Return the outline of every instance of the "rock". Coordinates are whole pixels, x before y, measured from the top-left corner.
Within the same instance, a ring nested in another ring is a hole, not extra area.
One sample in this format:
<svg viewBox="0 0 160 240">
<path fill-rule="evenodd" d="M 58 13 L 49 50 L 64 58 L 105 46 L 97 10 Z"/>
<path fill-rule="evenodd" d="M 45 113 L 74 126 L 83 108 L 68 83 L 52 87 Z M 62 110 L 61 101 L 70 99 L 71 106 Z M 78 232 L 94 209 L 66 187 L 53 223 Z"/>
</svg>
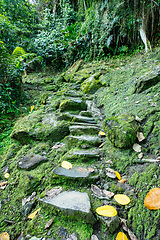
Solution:
<svg viewBox="0 0 160 240">
<path fill-rule="evenodd" d="M 86 222 L 91 223 L 95 223 L 95 219 L 91 211 L 90 210 L 91 206 L 90 205 L 90 201 L 89 197 L 87 193 L 83 193 L 74 191 L 65 191 L 54 197 L 55 198 L 44 200 L 46 199 L 40 199 L 40 201 L 45 202 L 43 203 L 49 204 L 59 209 L 72 218 L 76 219 L 81 218 L 85 220 Z"/>
<path fill-rule="evenodd" d="M 41 163 L 47 161 L 48 161 L 47 157 L 32 153 L 29 154 L 25 156 L 22 156 L 19 162 L 18 163 L 18 167 L 22 168 L 23 169 L 29 170 L 36 167 L 37 166 Z"/>
<path fill-rule="evenodd" d="M 96 235 L 92 235 L 91 238 L 91 240 L 99 240 L 97 236 Z"/>
<path fill-rule="evenodd" d="M 78 147 L 76 146 L 78 145 L 83 148 L 85 144 L 87 146 L 84 148 L 89 147 L 98 147 L 101 143 L 102 140 L 99 138 L 100 137 L 87 135 L 75 136 L 70 135 L 66 137 L 64 141 L 65 141 L 66 146 L 70 149 L 74 147 Z"/>
<path fill-rule="evenodd" d="M 157 66 L 156 66 L 154 70 L 148 73 L 147 73 L 143 76 L 142 76 L 136 80 L 135 84 L 135 88 L 134 93 L 140 93 L 149 88 L 153 86 L 159 82 L 160 80 L 160 65 L 159 65 Z"/>
<path fill-rule="evenodd" d="M 34 202 L 29 202 L 25 204 L 22 208 L 22 215 L 27 216 L 29 215 L 31 211 L 34 204 Z"/>
<path fill-rule="evenodd" d="M 80 116 L 91 117 L 92 117 L 92 112 L 90 111 L 82 111 L 78 114 L 80 114 Z"/>
<path fill-rule="evenodd" d="M 34 112 L 23 118 L 22 118 L 18 121 L 17 121 L 11 134 L 11 137 L 23 143 L 23 144 L 30 143 L 30 141 L 34 139 L 39 140 L 49 140 L 57 142 L 58 141 L 62 140 L 65 136 L 69 134 L 69 130 L 68 123 L 64 122 L 61 122 L 57 121 L 55 115 L 51 113 L 45 114 L 43 112 L 39 110 Z"/>
<path fill-rule="evenodd" d="M 116 230 L 120 225 L 120 220 L 118 216 L 117 215 L 114 217 L 102 217 L 101 219 L 105 222 L 108 227 L 108 230 L 112 233 L 116 231 Z"/>
<path fill-rule="evenodd" d="M 56 168 L 55 168 L 53 172 L 54 172 L 54 174 L 61 176 L 63 176 L 71 178 L 84 178 L 97 179 L 99 177 L 97 172 L 92 172 L 88 169 L 83 167 L 73 167 L 70 169 L 66 169 L 62 167 L 58 167 Z"/>
<path fill-rule="evenodd" d="M 101 120 L 102 122 L 102 115 L 100 111 L 97 107 L 95 103 L 93 101 L 87 100 L 86 102 L 88 111 L 92 112 L 92 115 L 93 117 L 96 121 Z"/>
<path fill-rule="evenodd" d="M 74 78 L 75 73 L 77 72 L 84 63 L 83 60 L 80 60 L 76 62 L 71 66 L 71 68 L 64 73 L 63 74 L 62 73 L 60 77 L 61 81 L 68 81 L 66 82 L 73 80 Z"/>
<path fill-rule="evenodd" d="M 81 84 L 81 89 L 84 93 L 88 93 L 92 94 L 90 93 L 95 93 L 102 85 L 100 82 L 99 78 L 101 74 L 100 72 L 98 73 L 96 73 L 94 74 L 86 80 Z"/>
<path fill-rule="evenodd" d="M 99 129 L 101 129 L 97 126 L 89 125 L 90 126 L 83 125 L 79 126 L 81 125 L 72 125 L 74 126 L 70 126 L 69 129 L 71 134 L 74 135 L 86 135 L 84 134 L 91 135 L 98 135 Z"/>
<path fill-rule="evenodd" d="M 76 122 L 78 122 L 92 124 L 96 124 L 95 120 L 92 118 L 82 116 L 78 115 L 74 115 L 69 113 L 64 113 L 62 114 L 58 117 L 56 118 L 61 121 L 62 120 Z"/>
<path fill-rule="evenodd" d="M 83 94 L 82 93 L 78 91 L 79 92 L 71 90 L 67 90 L 66 92 L 63 92 L 64 96 L 75 97 L 82 97 Z"/>
<path fill-rule="evenodd" d="M 59 108 L 61 112 L 66 111 L 73 111 L 82 110 L 86 110 L 87 108 L 87 104 L 85 103 L 86 102 L 79 99 L 73 99 L 75 100 L 69 99 L 65 99 L 67 100 L 63 100 L 60 104 Z"/>
<path fill-rule="evenodd" d="M 105 132 L 108 137 L 109 140 L 113 143 L 115 147 L 124 148 L 128 148 L 132 146 L 136 140 L 136 135 L 139 129 L 138 123 L 136 121 L 130 114 L 121 114 L 123 115 L 119 115 L 116 117 L 112 117 L 108 119 L 105 120 L 102 125 Z"/>
<path fill-rule="evenodd" d="M 77 240 L 77 235 L 76 237 L 75 231 L 73 234 L 69 235 L 70 236 L 66 239 L 69 240 Z"/>
<path fill-rule="evenodd" d="M 76 150 L 74 151 L 72 150 L 66 153 L 61 159 L 62 161 L 65 160 L 69 161 L 70 160 L 77 160 L 88 162 L 86 161 L 93 160 L 99 160 L 100 156 L 100 151 L 96 149 L 94 150 Z"/>
</svg>

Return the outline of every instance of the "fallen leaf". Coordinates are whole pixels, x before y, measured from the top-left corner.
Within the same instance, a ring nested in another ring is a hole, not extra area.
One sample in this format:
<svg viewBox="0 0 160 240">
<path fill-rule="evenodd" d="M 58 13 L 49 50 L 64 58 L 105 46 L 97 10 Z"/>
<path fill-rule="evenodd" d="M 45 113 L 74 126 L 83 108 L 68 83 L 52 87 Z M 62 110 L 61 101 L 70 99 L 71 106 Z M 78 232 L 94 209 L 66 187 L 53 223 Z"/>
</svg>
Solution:
<svg viewBox="0 0 160 240">
<path fill-rule="evenodd" d="M 71 163 L 67 161 L 63 161 L 61 165 L 63 168 L 67 169 L 71 169 L 72 168 L 72 164 Z"/>
<path fill-rule="evenodd" d="M 143 158 L 143 153 L 141 152 L 142 153 L 138 154 L 138 158 L 141 159 Z"/>
<path fill-rule="evenodd" d="M 93 168 L 88 168 L 88 169 L 91 173 L 95 171 L 95 169 Z"/>
<path fill-rule="evenodd" d="M 118 179 L 121 180 L 121 175 L 116 171 L 115 170 L 115 174 Z"/>
<path fill-rule="evenodd" d="M 27 198 L 22 199 L 22 206 L 23 206 L 28 202 L 32 201 L 35 197 L 36 196 L 36 192 L 34 192 L 31 194 L 32 195 Z"/>
<path fill-rule="evenodd" d="M 102 216 L 113 217 L 117 215 L 117 211 L 113 206 L 105 205 L 104 206 L 98 207 L 96 210 L 97 213 Z"/>
<path fill-rule="evenodd" d="M 31 113 L 33 111 L 34 107 L 35 106 L 31 106 Z"/>
<path fill-rule="evenodd" d="M 141 145 L 140 145 L 136 143 L 133 145 L 133 150 L 137 152 L 141 152 Z"/>
<path fill-rule="evenodd" d="M 114 196 L 114 193 L 110 191 L 108 191 L 104 189 L 103 192 L 103 193 L 105 196 L 110 198 Z"/>
<path fill-rule="evenodd" d="M 39 212 L 41 208 L 38 209 L 27 217 L 30 219 L 33 219 Z"/>
<path fill-rule="evenodd" d="M 99 131 L 99 135 L 102 136 L 106 136 L 106 135 L 103 131 Z"/>
<path fill-rule="evenodd" d="M 127 236 L 122 232 L 119 232 L 116 238 L 116 240 L 128 240 Z"/>
<path fill-rule="evenodd" d="M 47 222 L 46 222 L 45 226 L 44 230 L 45 229 L 49 228 L 52 224 L 54 219 L 55 219 L 55 215 L 54 217 Z"/>
<path fill-rule="evenodd" d="M 6 232 L 4 232 L 0 234 L 0 240 L 9 240 L 10 238 L 9 234 Z"/>
<path fill-rule="evenodd" d="M 8 181 L 4 181 L 6 182 L 0 182 L 0 187 L 1 189 L 5 189 L 6 185 L 7 185 Z"/>
<path fill-rule="evenodd" d="M 116 194 L 114 197 L 114 198 L 118 203 L 122 205 L 126 205 L 130 203 L 130 198 L 127 196 L 123 194 Z"/>
<path fill-rule="evenodd" d="M 103 143 L 99 145 L 99 148 L 103 147 L 104 143 Z"/>
<path fill-rule="evenodd" d="M 116 171 L 110 168 L 106 168 L 106 175 L 111 178 L 116 178 L 115 172 Z"/>
<path fill-rule="evenodd" d="M 102 190 L 98 187 L 92 184 L 91 186 L 91 190 L 94 191 L 92 192 L 98 196 L 102 196 L 103 195 Z"/>
<path fill-rule="evenodd" d="M 155 210 L 160 209 L 160 188 L 154 188 L 150 190 L 146 196 L 144 202 L 145 207 L 146 207 L 151 210 Z"/>
<path fill-rule="evenodd" d="M 126 179 L 122 179 L 117 182 L 124 184 L 122 183 L 124 183 L 128 180 Z"/>
<path fill-rule="evenodd" d="M 143 120 L 137 116 L 135 118 L 136 121 L 141 122 Z"/>
<path fill-rule="evenodd" d="M 5 173 L 4 176 L 5 178 L 9 178 L 10 176 L 10 174 L 9 173 Z"/>
<path fill-rule="evenodd" d="M 52 198 L 59 194 L 62 190 L 62 187 L 60 186 L 56 186 L 58 187 L 53 188 L 50 190 L 45 193 L 47 194 L 45 194 L 47 199 Z"/>
<path fill-rule="evenodd" d="M 137 137 L 139 142 L 143 141 L 145 138 L 142 132 L 137 132 Z"/>
<path fill-rule="evenodd" d="M 128 234 L 131 239 L 132 240 L 138 240 L 138 239 L 132 231 L 128 228 L 127 224 L 127 220 L 126 220 L 122 218 L 120 218 L 122 227 L 124 231 L 128 232 Z"/>
<path fill-rule="evenodd" d="M 140 101 L 136 101 L 135 104 L 141 103 L 140 102 Z"/>
</svg>

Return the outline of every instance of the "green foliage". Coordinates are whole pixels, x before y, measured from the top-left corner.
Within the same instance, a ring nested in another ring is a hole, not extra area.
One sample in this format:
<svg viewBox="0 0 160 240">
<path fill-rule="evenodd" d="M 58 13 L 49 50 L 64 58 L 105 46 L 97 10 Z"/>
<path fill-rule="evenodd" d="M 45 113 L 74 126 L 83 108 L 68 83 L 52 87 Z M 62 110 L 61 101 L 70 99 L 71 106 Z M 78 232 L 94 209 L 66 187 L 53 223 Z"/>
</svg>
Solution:
<svg viewBox="0 0 160 240">
<path fill-rule="evenodd" d="M 0 60 L 0 94 L 1 92 L 0 99 L 0 110 L 1 114 L 14 112 L 16 109 L 16 103 L 19 102 L 21 94 L 22 94 L 22 88 L 21 84 L 22 80 L 21 73 L 21 69 L 16 68 L 13 60 L 5 47 L 3 42 L 1 40 L 0 43 L 0 53 L 1 51 Z"/>
</svg>

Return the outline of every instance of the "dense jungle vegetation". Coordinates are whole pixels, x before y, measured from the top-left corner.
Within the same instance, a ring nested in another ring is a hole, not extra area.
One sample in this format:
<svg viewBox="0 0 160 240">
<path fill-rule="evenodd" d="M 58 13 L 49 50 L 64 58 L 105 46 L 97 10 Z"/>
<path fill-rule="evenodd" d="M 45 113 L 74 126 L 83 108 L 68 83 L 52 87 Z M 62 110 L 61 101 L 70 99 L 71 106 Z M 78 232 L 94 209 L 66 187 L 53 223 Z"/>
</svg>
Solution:
<svg viewBox="0 0 160 240">
<path fill-rule="evenodd" d="M 37 1 L 9 0 L 0 0 L 0 46 L 1 50 L 0 59 L 0 90 L 1 94 L 0 103 L 0 111 L 2 116 L 5 113 L 15 113 L 17 105 L 21 100 L 23 94 L 21 77 L 24 70 L 33 71 L 48 66 L 55 71 L 59 71 L 75 62 L 78 58 L 87 61 L 97 60 L 117 55 L 129 54 L 143 48 L 143 43 L 139 33 L 141 27 L 147 37 L 147 46 L 154 46 L 158 41 L 160 34 L 160 11 L 159 9 L 160 1 L 146 0 L 147 1 L 135 0 L 124 0 L 126 1 L 113 0 L 109 1 L 105 0 L 92 1 L 88 0 L 81 0 L 77 1 L 69 0 L 57 0 L 49 1 L 41 0 Z"/>
</svg>

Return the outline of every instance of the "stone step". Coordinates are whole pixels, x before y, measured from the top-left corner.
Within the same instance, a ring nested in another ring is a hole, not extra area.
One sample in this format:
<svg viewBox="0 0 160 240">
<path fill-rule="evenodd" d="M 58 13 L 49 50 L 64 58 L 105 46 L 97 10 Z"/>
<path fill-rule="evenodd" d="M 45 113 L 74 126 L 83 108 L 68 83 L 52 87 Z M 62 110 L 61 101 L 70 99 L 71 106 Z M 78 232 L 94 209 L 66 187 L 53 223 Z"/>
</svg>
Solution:
<svg viewBox="0 0 160 240">
<path fill-rule="evenodd" d="M 89 223 L 94 224 L 96 221 L 90 209 L 91 209 L 90 201 L 89 197 L 87 193 L 83 193 L 76 191 L 65 191 L 52 198 L 50 198 L 40 199 L 40 201 L 46 204 L 52 205 L 54 207 L 60 209 L 63 213 L 68 215 L 72 218 L 77 220 L 77 219 L 81 218 L 85 220 L 85 221 Z"/>
<path fill-rule="evenodd" d="M 86 102 L 78 98 L 67 98 L 69 99 L 62 100 L 59 106 L 59 109 L 61 112 L 66 111 L 74 111 L 81 110 L 85 110 L 87 109 L 87 105 Z"/>
<path fill-rule="evenodd" d="M 68 152 L 64 155 L 63 156 L 61 159 L 62 161 L 66 160 L 70 161 L 71 160 L 78 160 L 87 162 L 87 161 L 95 159 L 95 160 L 99 160 L 100 158 L 100 151 L 97 149 L 93 149 L 95 150 L 72 150 Z"/>
<path fill-rule="evenodd" d="M 75 122 L 79 122 L 91 124 L 96 124 L 95 120 L 93 118 L 87 117 L 82 116 L 78 115 L 71 114 L 67 112 L 68 113 L 64 113 L 57 117 L 57 120 L 61 121 L 62 120 L 70 121 Z"/>
<path fill-rule="evenodd" d="M 84 179 L 86 178 L 91 180 L 95 180 L 99 178 L 99 175 L 97 171 L 94 171 L 94 170 L 92 167 L 91 170 L 84 167 L 74 167 L 74 166 L 70 169 L 66 169 L 62 167 L 58 167 L 53 170 L 55 171 L 53 171 L 55 175 L 62 176 L 69 178 L 82 178 L 80 179 L 84 178 Z"/>
<path fill-rule="evenodd" d="M 74 126 L 70 126 L 69 129 L 71 134 L 74 135 L 86 135 L 84 134 L 91 135 L 98 135 L 98 133 L 100 129 L 98 126 L 89 125 L 89 126 L 84 125 L 78 126 L 80 125 L 72 125 Z"/>
<path fill-rule="evenodd" d="M 86 135 L 76 136 L 68 135 L 70 136 L 68 136 L 64 139 L 66 146 L 66 148 L 67 146 L 69 150 L 70 149 L 74 147 L 78 147 L 78 146 L 82 148 L 86 148 L 97 147 L 102 143 L 102 139 L 97 136 Z"/>
</svg>

